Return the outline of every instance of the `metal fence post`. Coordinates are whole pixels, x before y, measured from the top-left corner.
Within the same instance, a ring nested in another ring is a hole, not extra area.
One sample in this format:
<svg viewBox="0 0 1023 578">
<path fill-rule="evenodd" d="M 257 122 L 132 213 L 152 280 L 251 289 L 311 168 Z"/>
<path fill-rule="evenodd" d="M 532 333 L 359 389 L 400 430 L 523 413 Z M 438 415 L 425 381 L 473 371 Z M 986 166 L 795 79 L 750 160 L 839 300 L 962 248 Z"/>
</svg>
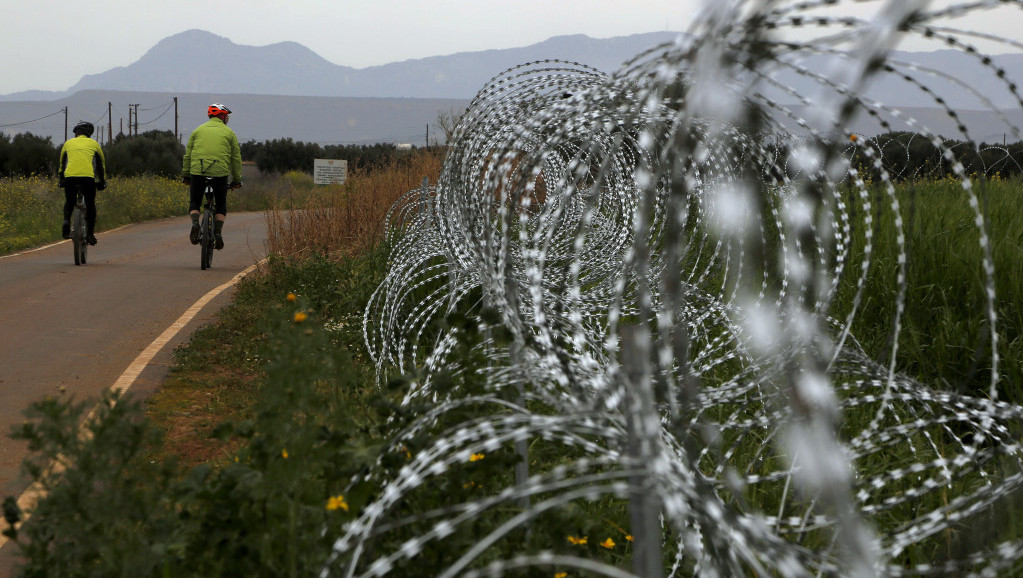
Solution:
<svg viewBox="0 0 1023 578">
<path fill-rule="evenodd" d="M 427 212 L 427 206 L 429 190 L 429 181 L 428 177 L 423 177 L 422 181 L 422 185 L 420 191 L 419 206 L 419 210 L 420 214 Z"/>
<path fill-rule="evenodd" d="M 628 441 L 626 450 L 630 458 L 631 467 L 639 472 L 630 477 L 629 505 L 631 528 L 633 539 L 633 561 L 634 573 L 645 578 L 660 578 L 664 575 L 661 546 L 660 501 L 650 482 L 647 468 L 655 457 L 655 441 L 659 427 L 659 419 L 654 400 L 652 381 L 649 369 L 650 334 L 645 327 L 623 326 L 620 330 L 622 350 L 622 383 L 625 393 L 625 406 Z"/>
</svg>

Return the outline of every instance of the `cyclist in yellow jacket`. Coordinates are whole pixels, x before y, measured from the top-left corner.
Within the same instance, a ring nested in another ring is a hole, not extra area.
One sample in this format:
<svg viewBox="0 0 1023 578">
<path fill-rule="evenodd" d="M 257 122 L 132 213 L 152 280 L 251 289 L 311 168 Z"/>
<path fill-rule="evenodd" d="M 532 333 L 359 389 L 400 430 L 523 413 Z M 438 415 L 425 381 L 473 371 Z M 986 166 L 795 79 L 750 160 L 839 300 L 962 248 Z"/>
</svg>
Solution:
<svg viewBox="0 0 1023 578">
<path fill-rule="evenodd" d="M 242 163 L 239 143 L 233 130 L 227 127 L 228 115 L 232 112 L 221 103 L 215 103 L 208 106 L 208 121 L 195 129 L 189 138 L 183 160 L 182 181 L 190 186 L 190 214 L 192 222 L 190 234 L 191 244 L 197 244 L 199 240 L 199 218 L 204 189 L 204 180 L 193 176 L 207 176 L 214 177 L 212 181 L 216 205 L 214 228 L 215 249 L 223 249 L 222 227 L 226 218 L 226 198 L 228 188 L 237 188 L 241 186 L 242 174 Z M 231 181 L 229 186 L 228 181 L 229 176 Z"/>
<path fill-rule="evenodd" d="M 70 238 L 70 218 L 77 200 L 78 191 L 83 190 L 86 206 L 86 219 L 87 243 L 95 246 L 97 242 L 94 232 L 97 213 L 95 203 L 96 191 L 106 188 L 105 173 L 105 159 L 101 146 L 91 136 L 95 130 L 93 124 L 85 121 L 77 123 L 73 130 L 75 136 L 64 143 L 60 152 L 58 178 L 58 185 L 65 190 L 65 201 L 63 212 L 62 237 L 66 239 Z"/>
</svg>

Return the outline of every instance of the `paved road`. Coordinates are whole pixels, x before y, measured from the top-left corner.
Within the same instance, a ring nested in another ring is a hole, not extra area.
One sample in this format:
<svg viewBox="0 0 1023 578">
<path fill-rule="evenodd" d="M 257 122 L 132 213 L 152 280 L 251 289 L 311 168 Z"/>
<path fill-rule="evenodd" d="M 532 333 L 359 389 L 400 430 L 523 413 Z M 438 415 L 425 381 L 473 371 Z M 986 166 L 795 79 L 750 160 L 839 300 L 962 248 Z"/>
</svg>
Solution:
<svg viewBox="0 0 1023 578">
<path fill-rule="evenodd" d="M 145 396 L 159 387 L 172 361 L 172 351 L 198 327 L 212 319 L 218 310 L 229 302 L 232 291 L 225 290 L 207 304 L 178 332 L 166 331 L 205 296 L 263 258 L 265 251 L 266 227 L 263 213 L 230 213 L 224 231 L 226 247 L 215 255 L 212 269 L 201 271 L 199 249 L 188 242 L 188 217 L 174 218 L 128 226 L 98 235 L 98 244 L 89 249 L 87 266 L 75 266 L 69 241 L 12 256 L 0 257 L 0 498 L 19 495 L 29 486 L 19 470 L 27 448 L 8 437 L 11 426 L 24 420 L 23 411 L 31 402 L 47 395 L 56 395 L 63 387 L 78 399 L 95 398 L 122 377 L 136 359 L 154 351 L 153 343 L 158 337 L 172 335 L 132 382 L 128 395 Z M 9 576 L 12 547 L 0 547 L 0 577 Z"/>
</svg>

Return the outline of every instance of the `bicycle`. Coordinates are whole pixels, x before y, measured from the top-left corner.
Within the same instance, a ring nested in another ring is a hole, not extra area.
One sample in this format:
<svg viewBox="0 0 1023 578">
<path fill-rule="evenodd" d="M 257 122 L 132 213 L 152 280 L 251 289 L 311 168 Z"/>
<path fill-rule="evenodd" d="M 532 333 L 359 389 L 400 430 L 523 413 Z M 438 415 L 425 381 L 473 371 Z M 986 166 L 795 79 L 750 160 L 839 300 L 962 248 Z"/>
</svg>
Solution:
<svg viewBox="0 0 1023 578">
<path fill-rule="evenodd" d="M 83 265 L 87 263 L 87 253 L 88 245 L 87 238 L 86 219 L 85 219 L 86 207 L 84 193 L 80 187 L 77 192 L 77 198 L 75 208 L 73 209 L 71 221 L 71 237 L 74 254 L 74 261 L 76 266 Z"/>
<path fill-rule="evenodd" d="M 211 177 L 201 177 L 205 179 L 204 198 L 204 206 L 200 221 L 200 227 L 199 244 L 201 248 L 201 269 L 204 270 L 211 267 L 213 256 L 215 249 L 214 226 L 216 203 Z"/>
</svg>

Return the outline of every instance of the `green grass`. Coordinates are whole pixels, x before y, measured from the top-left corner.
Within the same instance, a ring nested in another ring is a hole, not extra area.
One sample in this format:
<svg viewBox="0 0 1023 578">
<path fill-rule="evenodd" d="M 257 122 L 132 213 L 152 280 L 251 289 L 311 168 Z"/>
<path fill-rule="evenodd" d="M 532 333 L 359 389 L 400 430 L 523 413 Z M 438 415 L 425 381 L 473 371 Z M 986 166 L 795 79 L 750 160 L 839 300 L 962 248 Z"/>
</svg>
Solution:
<svg viewBox="0 0 1023 578">
<path fill-rule="evenodd" d="M 37 176 L 28 178 L 0 178 L 0 254 L 5 254 L 59 240 L 64 198 L 64 191 L 57 187 L 55 179 Z M 104 190 L 97 192 L 97 231 L 104 231 L 128 224 L 166 217 L 186 215 L 188 211 L 188 188 L 179 181 L 156 176 L 112 177 Z M 267 194 L 257 179 L 252 184 L 229 193 L 229 208 L 233 211 L 263 210 L 267 205 Z"/>
<path fill-rule="evenodd" d="M 897 368 L 926 382 L 973 395 L 986 395 L 989 389 L 991 352 L 981 248 L 975 213 L 970 209 L 967 195 L 958 182 L 940 181 L 898 187 L 897 196 L 906 234 L 907 278 L 906 311 L 899 336 Z M 1001 360 L 999 396 L 1015 402 L 1023 400 L 1023 228 L 1023 198 L 1019 181 L 996 180 L 976 183 L 975 189 L 987 224 L 995 273 L 997 324 Z M 875 222 L 874 259 L 868 274 L 861 307 L 851 330 L 873 359 L 887 360 L 896 314 L 896 274 L 898 269 L 896 235 L 890 200 L 877 187 L 871 191 L 874 208 L 883 207 Z M 842 320 L 850 309 L 854 275 L 847 275 L 831 314 Z M 858 273 L 863 259 L 855 258 L 847 266 L 847 273 Z M 861 255 L 865 236 L 857 235 L 852 254 Z"/>
</svg>

